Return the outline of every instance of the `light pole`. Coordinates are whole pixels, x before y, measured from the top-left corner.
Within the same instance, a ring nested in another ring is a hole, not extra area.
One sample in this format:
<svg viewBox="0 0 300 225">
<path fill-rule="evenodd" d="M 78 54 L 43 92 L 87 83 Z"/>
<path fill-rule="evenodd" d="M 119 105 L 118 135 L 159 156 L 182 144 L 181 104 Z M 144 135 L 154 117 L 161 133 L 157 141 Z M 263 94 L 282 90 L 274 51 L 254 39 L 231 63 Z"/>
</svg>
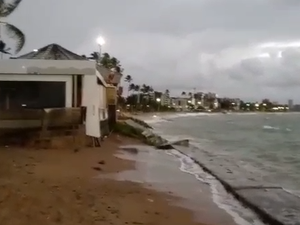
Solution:
<svg viewBox="0 0 300 225">
<path fill-rule="evenodd" d="M 103 37 L 99 36 L 97 39 L 97 43 L 99 47 L 99 52 L 98 53 L 99 55 L 98 60 L 99 65 L 101 61 L 102 51 L 102 47 L 105 43 L 105 41 Z"/>
<path fill-rule="evenodd" d="M 161 99 L 160 98 L 156 98 L 156 102 L 158 103 L 158 111 L 160 111 Z"/>
</svg>

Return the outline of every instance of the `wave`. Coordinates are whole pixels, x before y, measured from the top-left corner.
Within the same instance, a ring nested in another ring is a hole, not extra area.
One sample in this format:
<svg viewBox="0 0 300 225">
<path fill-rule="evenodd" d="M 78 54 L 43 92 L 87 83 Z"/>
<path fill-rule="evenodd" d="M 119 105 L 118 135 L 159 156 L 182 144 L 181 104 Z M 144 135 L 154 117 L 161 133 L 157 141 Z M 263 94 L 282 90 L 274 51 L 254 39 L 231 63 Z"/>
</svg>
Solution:
<svg viewBox="0 0 300 225">
<path fill-rule="evenodd" d="M 206 116 L 210 116 L 215 115 L 217 114 L 207 113 L 194 113 L 189 112 L 185 113 L 179 113 L 161 114 L 155 114 L 150 117 L 144 118 L 143 120 L 147 123 L 152 124 L 164 122 L 171 122 L 175 119 L 178 118 L 189 117 Z"/>
<path fill-rule="evenodd" d="M 283 190 L 295 196 L 300 198 L 300 191 L 298 190 L 293 190 L 285 188 L 283 188 Z"/>
<path fill-rule="evenodd" d="M 212 196 L 214 202 L 217 206 L 225 211 L 230 215 L 231 215 L 234 220 L 237 224 L 244 225 L 264 225 L 255 214 L 250 210 L 245 207 L 239 202 L 231 195 L 227 193 L 227 192 L 223 186 L 216 178 L 209 174 L 204 171 L 199 165 L 195 163 L 193 159 L 187 155 L 185 155 L 178 151 L 174 149 L 165 151 L 165 153 L 172 156 L 177 158 L 180 162 L 180 171 L 193 175 L 198 180 L 206 184 L 208 184 L 211 190 Z"/>
<path fill-rule="evenodd" d="M 293 131 L 289 128 L 286 128 L 282 129 L 279 127 L 272 126 L 268 125 L 264 125 L 263 128 L 263 130 L 276 131 L 280 131 L 280 130 L 289 132 Z"/>
<path fill-rule="evenodd" d="M 263 128 L 265 130 L 278 130 L 281 128 L 272 126 L 266 125 L 264 125 Z"/>
<path fill-rule="evenodd" d="M 153 117 L 148 119 L 144 119 L 145 122 L 149 124 L 154 124 L 163 122 L 167 122 L 169 121 L 161 117 L 159 117 L 155 115 Z"/>
</svg>

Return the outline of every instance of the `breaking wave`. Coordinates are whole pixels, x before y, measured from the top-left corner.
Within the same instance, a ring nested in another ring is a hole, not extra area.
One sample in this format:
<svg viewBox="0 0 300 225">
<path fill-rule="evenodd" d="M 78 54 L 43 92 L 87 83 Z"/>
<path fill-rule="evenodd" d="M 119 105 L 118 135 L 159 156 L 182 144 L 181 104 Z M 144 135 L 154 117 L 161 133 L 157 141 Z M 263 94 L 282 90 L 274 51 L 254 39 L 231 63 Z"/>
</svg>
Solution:
<svg viewBox="0 0 300 225">
<path fill-rule="evenodd" d="M 187 155 L 183 154 L 179 151 L 172 149 L 174 150 L 169 150 L 165 151 L 165 153 L 172 156 L 177 158 L 180 162 L 180 171 L 193 175 L 198 180 L 209 185 L 212 195 L 213 200 L 217 206 L 225 211 L 230 215 L 231 215 L 235 222 L 240 225 L 264 225 L 256 215 L 252 211 L 245 207 L 239 202 L 230 194 L 226 191 L 222 184 L 214 177 L 203 170 L 198 164 L 194 162 L 194 160 Z"/>
</svg>

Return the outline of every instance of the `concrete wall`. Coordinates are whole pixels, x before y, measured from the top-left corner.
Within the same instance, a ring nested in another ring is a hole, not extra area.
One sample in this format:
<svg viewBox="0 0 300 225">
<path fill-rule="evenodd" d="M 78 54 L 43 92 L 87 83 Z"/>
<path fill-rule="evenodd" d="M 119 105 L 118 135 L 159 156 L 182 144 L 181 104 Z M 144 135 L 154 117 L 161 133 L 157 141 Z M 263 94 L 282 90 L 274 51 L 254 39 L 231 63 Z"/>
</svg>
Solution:
<svg viewBox="0 0 300 225">
<path fill-rule="evenodd" d="M 3 81 L 52 81 L 65 82 L 66 87 L 65 90 L 66 101 L 65 102 L 65 107 L 72 107 L 72 76 L 70 75 L 34 75 L 6 74 L 0 74 L 0 80 Z"/>
<path fill-rule="evenodd" d="M 44 120 L 49 128 L 54 127 L 63 127 L 75 125 L 79 125 L 81 122 L 81 109 L 79 108 L 58 108 L 54 109 L 45 109 L 45 113 Z"/>
<path fill-rule="evenodd" d="M 73 125 L 76 126 L 81 124 L 81 108 L 57 108 L 55 109 L 47 109 L 43 110 L 37 109 L 25 109 L 16 111 L 10 110 L 0 110 L 0 135 L 17 132 L 21 130 L 25 130 L 24 131 L 32 129 L 42 130 L 43 125 L 47 128 L 53 128 L 68 127 Z"/>
<path fill-rule="evenodd" d="M 40 109 L 22 109 L 20 110 L 0 110 L 0 121 L 7 120 L 38 120 L 42 118 L 43 116 L 44 111 Z"/>
</svg>

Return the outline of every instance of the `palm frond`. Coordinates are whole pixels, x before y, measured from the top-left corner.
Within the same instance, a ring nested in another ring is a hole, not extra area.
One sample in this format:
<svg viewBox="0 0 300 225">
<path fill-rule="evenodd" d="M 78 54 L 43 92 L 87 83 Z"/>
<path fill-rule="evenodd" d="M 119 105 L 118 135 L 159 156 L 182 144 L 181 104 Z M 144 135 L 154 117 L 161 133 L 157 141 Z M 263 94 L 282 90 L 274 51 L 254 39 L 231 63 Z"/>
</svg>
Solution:
<svg viewBox="0 0 300 225">
<path fill-rule="evenodd" d="M 8 3 L 4 0 L 0 0 L 0 17 L 6 17 L 10 15 L 18 6 L 21 2 L 23 0 L 13 0 L 9 3 Z"/>
<path fill-rule="evenodd" d="M 6 34 L 11 38 L 15 40 L 16 42 L 15 54 L 17 54 L 23 47 L 25 43 L 25 36 L 23 32 L 15 26 L 11 24 L 7 23 L 0 22 L 1 23 L 3 24 L 5 29 L 4 29 Z"/>
</svg>

